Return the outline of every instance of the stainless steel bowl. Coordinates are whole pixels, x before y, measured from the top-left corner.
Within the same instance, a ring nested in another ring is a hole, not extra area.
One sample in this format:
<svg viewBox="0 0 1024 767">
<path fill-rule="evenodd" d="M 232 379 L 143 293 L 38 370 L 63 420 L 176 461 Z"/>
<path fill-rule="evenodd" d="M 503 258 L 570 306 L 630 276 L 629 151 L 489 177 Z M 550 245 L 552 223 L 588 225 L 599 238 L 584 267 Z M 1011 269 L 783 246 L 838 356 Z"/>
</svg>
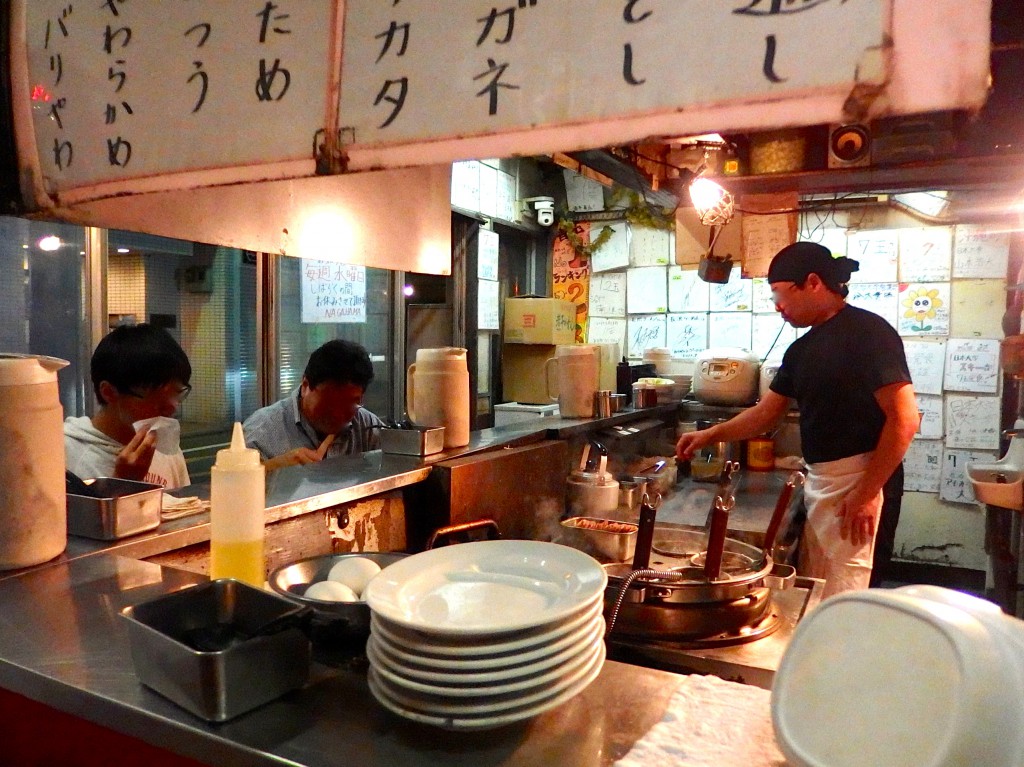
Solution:
<svg viewBox="0 0 1024 767">
<path fill-rule="evenodd" d="M 559 541 L 590 554 L 602 562 L 613 562 L 618 563 L 632 560 L 635 550 L 638 528 L 636 524 L 591 517 L 572 517 L 561 522 L 565 541 Z M 614 531 L 601 528 L 606 525 L 622 526 L 622 531 Z M 588 524 L 596 525 L 594 527 L 580 526 Z"/>
<path fill-rule="evenodd" d="M 331 568 L 341 560 L 349 558 L 367 558 L 378 564 L 382 569 L 408 555 L 400 552 L 364 552 L 360 553 L 334 554 L 311 557 L 277 568 L 270 573 L 268 583 L 273 591 L 299 604 L 312 607 L 314 611 L 311 634 L 314 646 L 357 643 L 364 642 L 369 635 L 370 611 L 366 602 L 333 602 L 304 597 L 306 589 L 313 583 L 326 580 Z"/>
</svg>

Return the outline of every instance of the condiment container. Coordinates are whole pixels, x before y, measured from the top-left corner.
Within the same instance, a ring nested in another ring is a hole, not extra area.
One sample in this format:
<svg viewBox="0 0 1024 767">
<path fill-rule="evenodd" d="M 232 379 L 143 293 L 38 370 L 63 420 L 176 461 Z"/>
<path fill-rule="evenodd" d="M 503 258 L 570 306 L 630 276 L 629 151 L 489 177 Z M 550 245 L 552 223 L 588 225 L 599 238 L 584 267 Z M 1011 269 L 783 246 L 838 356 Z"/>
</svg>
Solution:
<svg viewBox="0 0 1024 767">
<path fill-rule="evenodd" d="M 258 450 L 246 448 L 241 423 L 235 422 L 231 446 L 217 453 L 215 465 L 211 468 L 211 536 L 210 573 L 212 578 L 235 578 L 261 588 L 266 578 L 264 552 L 265 472 Z"/>
<path fill-rule="evenodd" d="M 11 353 L 0 355 L 0 570 L 21 568 L 46 562 L 63 552 L 67 543 L 65 481 L 65 456 L 63 448 L 63 413 L 58 393 L 57 370 L 68 365 L 66 361 L 50 357 Z"/>
<path fill-rule="evenodd" d="M 384 453 L 420 456 L 430 455 L 441 451 L 444 447 L 444 441 L 445 427 L 419 427 L 411 429 L 405 429 L 389 428 L 381 429 L 381 448 Z"/>
<path fill-rule="evenodd" d="M 469 376 L 467 364 L 467 349 L 458 347 L 420 348 L 416 354 L 416 360 L 408 369 L 406 377 L 406 405 L 410 420 L 423 427 L 444 427 L 444 447 L 450 448 L 466 446 L 470 439 L 470 407 Z"/>
<path fill-rule="evenodd" d="M 163 489 L 160 485 L 117 478 L 104 477 L 85 482 L 89 495 L 67 494 L 67 528 L 69 534 L 99 540 L 115 540 L 159 527 Z"/>
<path fill-rule="evenodd" d="M 758 437 L 752 438 L 747 441 L 747 463 L 746 468 L 756 471 L 766 471 L 774 468 L 774 440 L 770 437 L 766 435 Z"/>
<path fill-rule="evenodd" d="M 282 597 L 231 579 L 223 578 L 124 608 L 121 613 L 127 624 L 133 664 L 140 682 L 201 718 L 217 722 L 228 720 L 302 686 L 308 679 L 311 654 L 310 639 L 304 634 L 306 609 Z"/>
<path fill-rule="evenodd" d="M 601 561 L 616 562 L 624 562 L 632 559 L 635 551 L 638 528 L 636 524 L 590 517 L 572 517 L 561 522 L 566 543 L 587 553 Z"/>
</svg>

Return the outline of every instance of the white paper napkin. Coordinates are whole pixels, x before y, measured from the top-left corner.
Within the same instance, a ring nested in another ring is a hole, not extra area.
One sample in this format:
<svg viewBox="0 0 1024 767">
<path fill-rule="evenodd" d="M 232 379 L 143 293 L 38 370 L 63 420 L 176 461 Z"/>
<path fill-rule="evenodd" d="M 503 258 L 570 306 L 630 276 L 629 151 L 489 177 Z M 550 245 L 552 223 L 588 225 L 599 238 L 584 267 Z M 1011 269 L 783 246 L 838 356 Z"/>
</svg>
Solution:
<svg viewBox="0 0 1024 767">
<path fill-rule="evenodd" d="M 655 765 L 672 765 L 676 767 L 784 767 L 787 763 L 776 743 L 770 715 L 770 691 L 756 687 L 726 681 L 714 676 L 689 675 L 685 677 L 669 701 L 664 718 L 636 743 L 625 757 L 615 763 L 615 767 L 651 767 Z"/>
<path fill-rule="evenodd" d="M 158 416 L 153 418 L 141 420 L 132 424 L 136 432 L 148 426 L 151 433 L 155 433 L 157 437 L 156 450 L 161 453 L 171 455 L 177 452 L 180 441 L 180 423 L 176 419 Z"/>
</svg>

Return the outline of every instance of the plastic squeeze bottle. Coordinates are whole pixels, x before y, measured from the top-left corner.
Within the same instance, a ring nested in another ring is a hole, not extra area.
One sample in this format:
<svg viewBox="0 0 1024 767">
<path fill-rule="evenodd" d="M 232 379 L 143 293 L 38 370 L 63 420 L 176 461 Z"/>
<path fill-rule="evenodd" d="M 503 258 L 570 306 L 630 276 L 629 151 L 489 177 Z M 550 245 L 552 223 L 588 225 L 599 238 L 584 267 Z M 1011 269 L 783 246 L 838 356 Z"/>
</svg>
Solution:
<svg viewBox="0 0 1024 767">
<path fill-rule="evenodd" d="M 217 452 L 215 463 L 211 469 L 211 578 L 234 578 L 262 588 L 266 579 L 264 553 L 265 469 L 256 449 L 246 448 L 241 423 L 235 422 L 230 447 Z"/>
</svg>

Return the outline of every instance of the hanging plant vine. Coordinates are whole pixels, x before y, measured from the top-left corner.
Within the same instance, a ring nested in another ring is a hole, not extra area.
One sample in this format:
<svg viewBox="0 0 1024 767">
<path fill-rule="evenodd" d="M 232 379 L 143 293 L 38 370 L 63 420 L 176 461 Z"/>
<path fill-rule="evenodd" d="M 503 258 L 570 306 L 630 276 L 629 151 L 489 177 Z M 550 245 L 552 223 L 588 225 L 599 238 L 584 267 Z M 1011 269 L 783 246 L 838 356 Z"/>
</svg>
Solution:
<svg viewBox="0 0 1024 767">
<path fill-rule="evenodd" d="M 576 231 L 576 223 L 563 218 L 559 220 L 558 228 L 565 236 L 575 252 L 582 257 L 589 258 L 609 241 L 614 233 L 610 226 L 604 226 L 596 237 L 591 237 L 589 243 L 583 240 Z"/>
<path fill-rule="evenodd" d="M 656 229 L 675 231 L 675 209 L 660 208 L 647 202 L 641 195 L 634 191 L 619 187 L 611 196 L 611 202 L 613 206 L 620 204 L 624 201 L 628 203 L 623 210 L 623 218 L 633 225 Z"/>
</svg>

